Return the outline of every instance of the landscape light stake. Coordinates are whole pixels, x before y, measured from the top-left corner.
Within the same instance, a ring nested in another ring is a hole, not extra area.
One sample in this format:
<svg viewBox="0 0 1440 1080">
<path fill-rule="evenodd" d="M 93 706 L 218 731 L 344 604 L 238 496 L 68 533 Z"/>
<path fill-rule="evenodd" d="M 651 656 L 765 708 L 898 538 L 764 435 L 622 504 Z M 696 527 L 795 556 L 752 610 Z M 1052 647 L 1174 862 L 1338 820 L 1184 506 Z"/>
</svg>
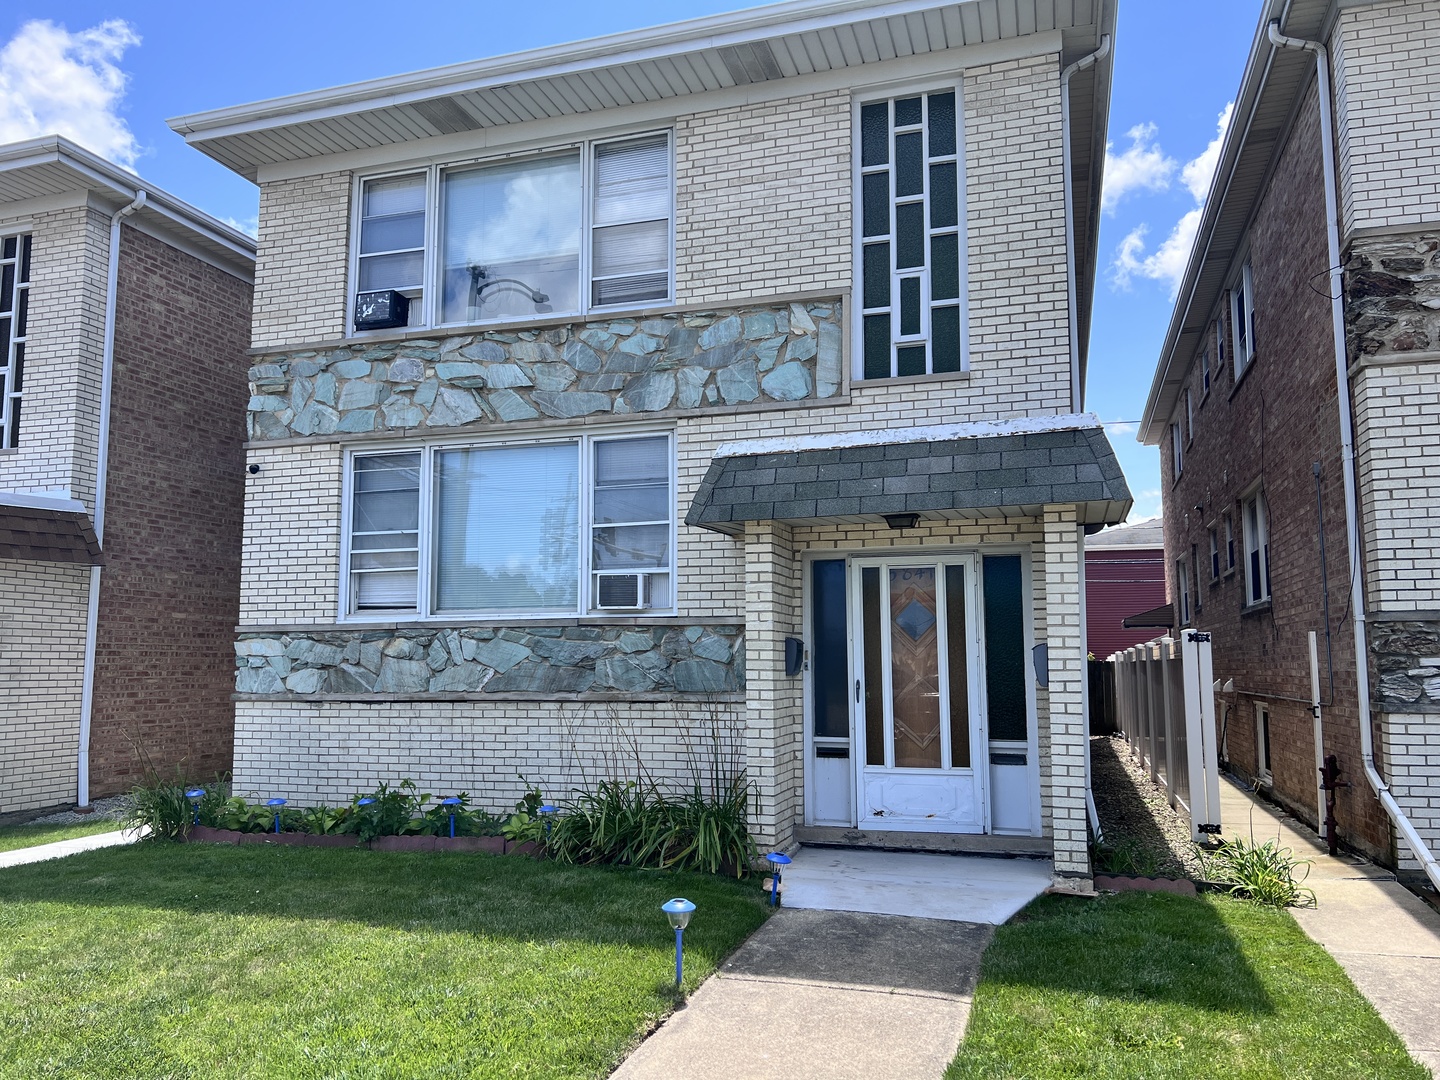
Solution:
<svg viewBox="0 0 1440 1080">
<path fill-rule="evenodd" d="M 442 800 L 439 805 L 453 807 L 459 805 L 461 800 L 458 797 L 452 796 Z M 455 836 L 455 814 L 452 808 L 449 814 L 449 837 L 453 839 Z"/>
<path fill-rule="evenodd" d="M 695 904 L 684 898 L 673 898 L 661 906 L 675 932 L 676 947 L 675 958 L 676 984 L 677 991 L 681 987 L 683 976 L 683 933 L 689 922 L 692 914 L 696 908 Z"/>
<path fill-rule="evenodd" d="M 550 804 L 544 804 L 538 808 L 538 813 L 544 817 L 544 825 L 545 841 L 548 848 L 553 818 L 557 811 L 557 807 Z"/>
<path fill-rule="evenodd" d="M 274 820 L 274 831 L 277 835 L 281 832 L 280 825 L 280 808 L 286 804 L 287 800 L 283 798 L 273 798 L 267 801 L 266 805 L 275 809 Z"/>
<path fill-rule="evenodd" d="M 198 825 L 198 800 L 204 797 L 206 793 L 205 788 L 195 788 L 185 791 L 185 797 L 192 802 L 193 811 L 192 824 Z"/>
<path fill-rule="evenodd" d="M 771 898 L 771 906 L 777 906 L 781 879 L 781 866 L 792 864 L 792 860 L 789 856 L 781 852 L 771 852 L 765 857 L 772 865 Z"/>
</svg>

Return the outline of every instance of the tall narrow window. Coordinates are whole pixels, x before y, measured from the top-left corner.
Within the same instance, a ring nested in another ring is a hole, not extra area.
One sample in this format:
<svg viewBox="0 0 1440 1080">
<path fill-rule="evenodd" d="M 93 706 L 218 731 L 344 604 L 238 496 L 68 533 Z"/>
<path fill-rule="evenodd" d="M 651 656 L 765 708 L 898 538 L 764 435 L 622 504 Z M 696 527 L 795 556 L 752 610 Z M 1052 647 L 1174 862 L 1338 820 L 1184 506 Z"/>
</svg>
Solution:
<svg viewBox="0 0 1440 1080">
<path fill-rule="evenodd" d="M 1181 425 L 1178 421 L 1170 424 L 1170 430 L 1172 446 L 1172 456 L 1173 478 L 1178 480 L 1183 470 L 1184 445 Z"/>
<path fill-rule="evenodd" d="M 1242 518 L 1246 558 L 1246 604 L 1254 604 L 1269 600 L 1271 595 L 1269 551 L 1269 533 L 1268 510 L 1263 492 L 1257 492 L 1244 501 Z"/>
<path fill-rule="evenodd" d="M 601 608 L 670 607 L 670 540 L 672 516 L 669 471 L 669 440 L 667 436 L 642 438 L 595 440 L 591 568 L 594 576 L 594 606 Z"/>
<path fill-rule="evenodd" d="M 0 432 L 0 446 L 10 449 L 19 445 L 20 424 L 27 329 L 32 237 L 28 235 L 6 237 L 0 244 L 0 366 Z"/>
<path fill-rule="evenodd" d="M 1235 373 L 1238 378 L 1253 360 L 1255 352 L 1253 282 L 1251 264 L 1246 262 L 1231 296 L 1232 331 L 1234 339 L 1234 359 Z"/>
<path fill-rule="evenodd" d="M 1189 575 L 1186 560 L 1180 558 L 1175 565 L 1176 602 L 1179 624 L 1182 628 L 1190 625 L 1191 619 L 1191 596 Z"/>
<path fill-rule="evenodd" d="M 1268 706 L 1257 702 L 1255 706 L 1257 764 L 1257 776 L 1263 783 L 1272 783 L 1272 765 L 1270 731 L 1270 712 Z"/>
<path fill-rule="evenodd" d="M 963 181 L 954 90 L 862 105 L 860 112 L 860 213 L 862 341 L 861 376 L 868 379 L 962 371 L 967 330 L 962 295 L 964 284 L 960 195 Z"/>
<path fill-rule="evenodd" d="M 1187 447 L 1193 441 L 1194 429 L 1194 416 L 1193 397 L 1191 389 L 1187 386 L 1184 393 L 1185 413 L 1185 434 Z"/>
<path fill-rule="evenodd" d="M 1225 366 L 1227 354 L 1224 327 L 1224 316 L 1217 317 L 1214 326 L 1215 364 L 1217 371 L 1223 371 Z"/>
<path fill-rule="evenodd" d="M 670 229 L 671 199 L 669 139 L 665 134 L 598 146 L 595 151 L 592 220 L 591 305 L 635 304 L 667 297 L 670 292 Z"/>
<path fill-rule="evenodd" d="M 1227 574 L 1234 571 L 1236 564 L 1236 545 L 1233 518 L 1232 514 L 1228 510 L 1223 516 L 1223 526 L 1225 553 L 1224 569 Z"/>
<path fill-rule="evenodd" d="M 1210 575 L 1212 583 L 1221 577 L 1221 555 L 1217 530 L 1214 526 L 1208 530 L 1208 535 L 1210 554 Z"/>
<path fill-rule="evenodd" d="M 1211 383 L 1210 351 L 1208 347 L 1201 351 L 1200 361 L 1201 375 L 1201 395 L 1202 401 L 1209 391 Z"/>
<path fill-rule="evenodd" d="M 352 607 L 356 611 L 393 609 L 414 610 L 417 605 L 419 538 L 419 482 L 421 459 L 419 452 L 356 457 L 354 461 L 349 575 Z"/>
<path fill-rule="evenodd" d="M 362 186 L 360 232 L 358 260 L 358 291 L 395 290 L 410 298 L 410 324 L 423 323 L 422 299 L 424 276 L 426 177 L 424 173 L 407 175 L 366 181 Z"/>
</svg>

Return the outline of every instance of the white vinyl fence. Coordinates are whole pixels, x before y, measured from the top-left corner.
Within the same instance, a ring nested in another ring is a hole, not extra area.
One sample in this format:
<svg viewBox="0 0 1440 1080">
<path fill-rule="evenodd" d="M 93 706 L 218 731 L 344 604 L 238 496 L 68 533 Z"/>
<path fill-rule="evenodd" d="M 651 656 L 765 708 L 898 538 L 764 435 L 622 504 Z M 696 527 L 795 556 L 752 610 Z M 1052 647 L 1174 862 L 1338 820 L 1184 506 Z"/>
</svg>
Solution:
<svg viewBox="0 0 1440 1080">
<path fill-rule="evenodd" d="M 1114 667 L 1116 712 L 1119 729 L 1134 753 L 1167 796 L 1171 805 L 1190 817 L 1193 841 L 1202 842 L 1220 829 L 1219 786 L 1210 633 L 1183 630 L 1178 641 L 1168 636 L 1116 653 L 1108 659 Z"/>
</svg>

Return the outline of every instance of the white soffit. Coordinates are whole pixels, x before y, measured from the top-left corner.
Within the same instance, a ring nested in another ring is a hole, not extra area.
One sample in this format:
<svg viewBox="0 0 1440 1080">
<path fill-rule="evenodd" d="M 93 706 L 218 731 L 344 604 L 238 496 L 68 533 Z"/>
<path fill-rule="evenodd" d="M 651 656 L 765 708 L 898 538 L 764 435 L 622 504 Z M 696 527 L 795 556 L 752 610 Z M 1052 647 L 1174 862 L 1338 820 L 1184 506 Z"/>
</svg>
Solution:
<svg viewBox="0 0 1440 1080">
<path fill-rule="evenodd" d="M 595 39 L 180 117 L 168 123 L 193 146 L 253 181 L 263 166 L 670 99 L 1056 31 L 1062 33 L 1067 61 L 1096 48 L 1102 33 L 1114 33 L 1115 0 L 900 0 L 886 4 L 865 0 L 800 0 Z"/>
</svg>

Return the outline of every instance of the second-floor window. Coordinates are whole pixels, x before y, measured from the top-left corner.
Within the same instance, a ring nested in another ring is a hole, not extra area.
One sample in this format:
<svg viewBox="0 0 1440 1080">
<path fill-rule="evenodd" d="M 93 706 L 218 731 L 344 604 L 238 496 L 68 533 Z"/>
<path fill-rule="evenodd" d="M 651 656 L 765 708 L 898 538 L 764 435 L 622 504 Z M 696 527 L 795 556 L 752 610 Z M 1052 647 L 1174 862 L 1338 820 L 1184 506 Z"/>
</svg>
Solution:
<svg viewBox="0 0 1440 1080">
<path fill-rule="evenodd" d="M 967 330 L 964 299 L 965 276 L 962 215 L 963 166 L 957 121 L 957 95 L 953 89 L 861 104 L 859 120 L 859 271 L 862 315 L 859 378 L 876 379 L 963 371 L 965 364 Z"/>
<path fill-rule="evenodd" d="M 28 234 L 7 236 L 0 243 L 0 366 L 0 432 L 0 447 L 13 448 L 19 445 L 21 406 L 24 392 L 23 385 L 27 329 L 32 237 Z"/>
<path fill-rule="evenodd" d="M 1242 501 L 1242 518 L 1245 560 L 1246 605 L 1261 603 L 1271 598 L 1270 546 L 1268 510 L 1263 491 L 1257 491 Z"/>
<path fill-rule="evenodd" d="M 1233 338 L 1233 351 L 1236 379 L 1249 367 L 1255 356 L 1253 279 L 1251 265 L 1247 260 L 1231 294 L 1231 315 Z"/>
<path fill-rule="evenodd" d="M 638 306 L 668 299 L 672 294 L 672 172 L 669 134 L 593 143 L 499 161 L 446 166 L 361 181 L 353 291 L 396 290 L 409 299 L 409 326 L 450 325 L 516 320 Z"/>
<path fill-rule="evenodd" d="M 1201 351 L 1200 361 L 1201 375 L 1201 394 L 1202 402 L 1210 389 L 1211 381 L 1210 351 L 1208 347 Z"/>
<path fill-rule="evenodd" d="M 1180 422 L 1178 420 L 1170 425 L 1170 431 L 1172 446 L 1172 456 L 1173 478 L 1178 480 L 1183 471 L 1184 449 L 1183 434 Z"/>
</svg>

